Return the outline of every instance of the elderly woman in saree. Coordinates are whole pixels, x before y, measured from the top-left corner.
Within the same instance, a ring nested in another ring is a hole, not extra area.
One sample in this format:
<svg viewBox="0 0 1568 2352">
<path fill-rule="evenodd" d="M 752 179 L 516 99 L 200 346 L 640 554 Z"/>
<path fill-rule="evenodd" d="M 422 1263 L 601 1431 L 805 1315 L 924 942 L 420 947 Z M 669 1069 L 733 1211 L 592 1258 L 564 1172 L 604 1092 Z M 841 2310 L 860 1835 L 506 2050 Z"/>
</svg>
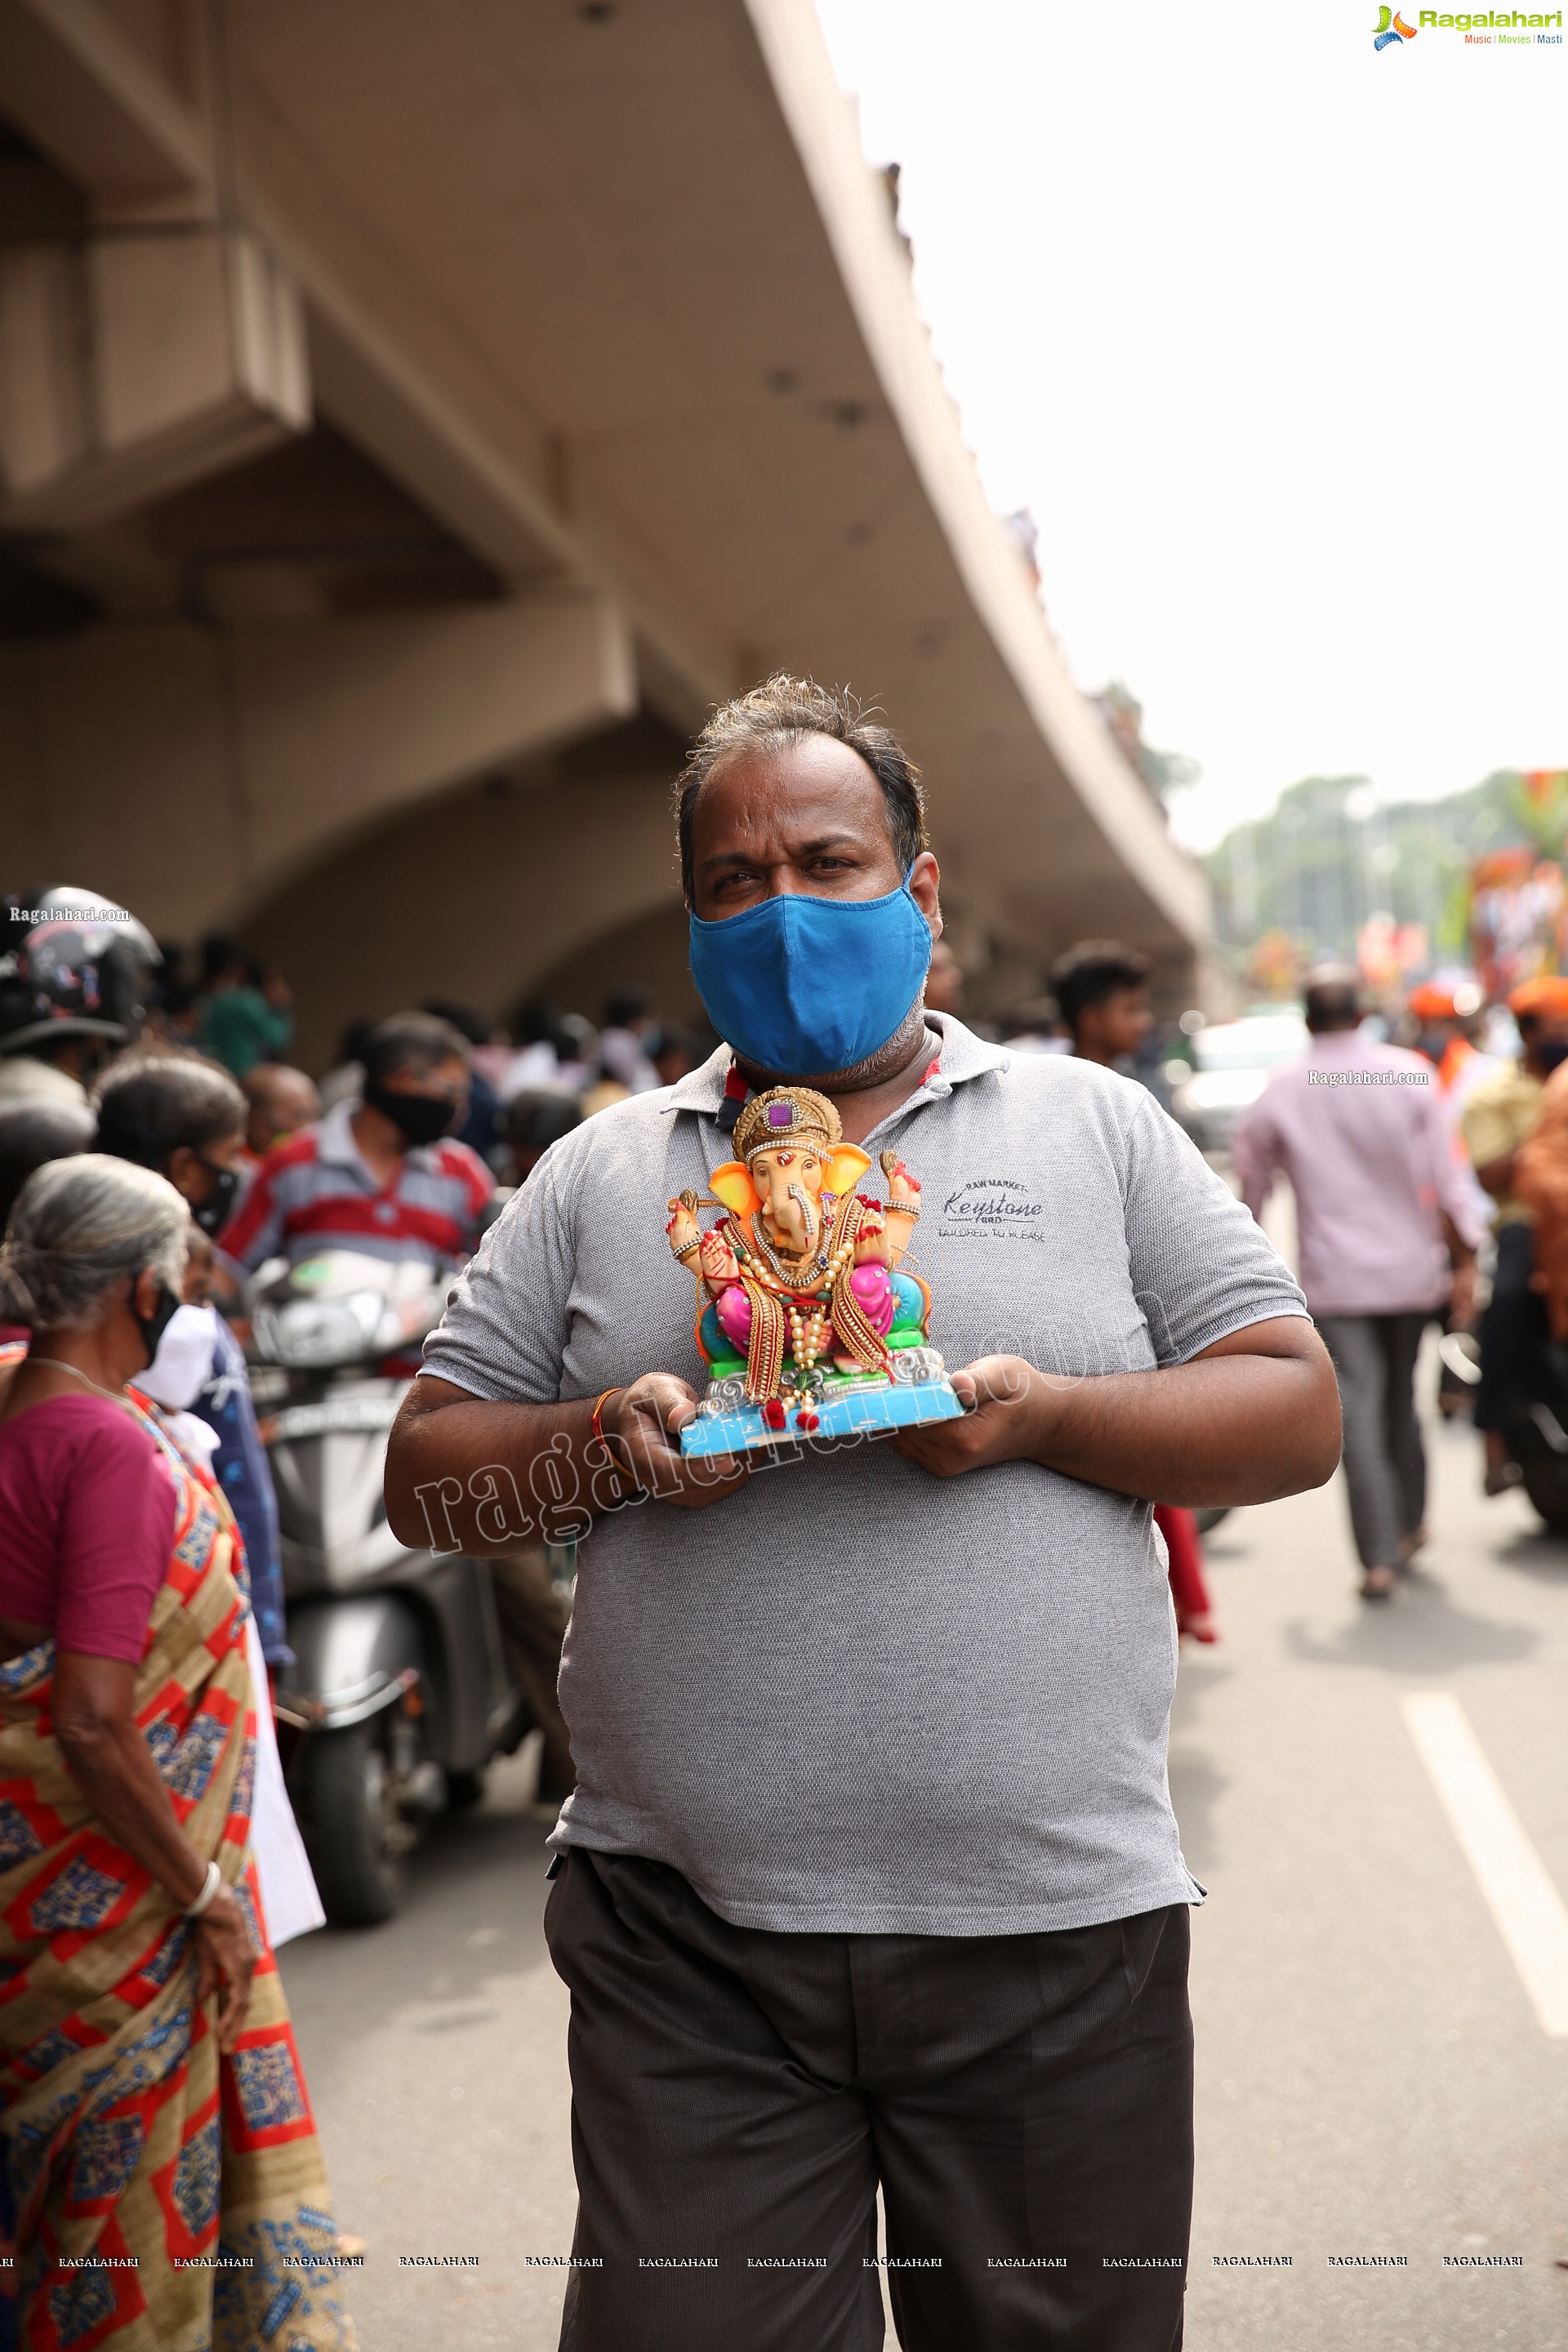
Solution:
<svg viewBox="0 0 1568 2352">
<path fill-rule="evenodd" d="M 335 2224 L 306 2088 L 257 1889 L 249 1843 L 257 1727 L 234 1522 L 219 1490 L 124 1391 L 149 1364 L 179 1298 L 188 1234 L 187 1204 L 159 1174 L 91 1152 L 41 1168 L 22 1188 L 0 1250 L 0 1319 L 26 1327 L 31 1342 L 0 1377 L 0 2347 L 110 2347 L 112 2352 L 352 2352 L 355 2333 L 336 2291 Z"/>
</svg>

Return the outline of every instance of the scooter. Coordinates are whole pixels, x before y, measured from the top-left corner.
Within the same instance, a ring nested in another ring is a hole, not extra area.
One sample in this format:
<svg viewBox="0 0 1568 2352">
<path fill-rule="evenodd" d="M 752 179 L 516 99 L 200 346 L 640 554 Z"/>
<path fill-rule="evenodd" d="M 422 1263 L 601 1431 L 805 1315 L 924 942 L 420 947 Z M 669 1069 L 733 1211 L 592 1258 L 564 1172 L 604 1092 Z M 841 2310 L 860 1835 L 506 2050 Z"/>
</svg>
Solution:
<svg viewBox="0 0 1568 2352">
<path fill-rule="evenodd" d="M 1552 1535 L 1568 1536 L 1568 1349 L 1550 1338 L 1543 1339 L 1537 1353 L 1533 1375 L 1510 1414 L 1506 1433 L 1509 1455 L 1519 1465 L 1522 1484 L 1531 1502 Z"/>
<path fill-rule="evenodd" d="M 297 1663 L 282 1670 L 275 1707 L 287 1734 L 287 1780 L 329 1918 L 336 1925 L 373 1925 L 392 1916 L 403 1895 L 406 1858 L 437 1814 L 478 1802 L 491 1758 L 516 1750 L 532 1720 L 509 1671 L 487 1564 L 471 1557 L 405 1548 L 386 1526 L 383 1486 L 388 1433 L 417 1366 L 417 1346 L 441 1316 L 447 1283 L 428 1267 L 330 1247 L 294 1265 L 269 1260 L 250 1284 L 252 1386 L 277 1492 L 289 1639 Z"/>
<path fill-rule="evenodd" d="M 1512 1399 L 1505 1431 L 1507 1455 L 1519 1467 L 1523 1490 L 1551 1533 L 1568 1537 L 1568 1347 L 1544 1337 L 1534 1353 L 1529 1374 Z M 1473 1334 L 1446 1334 L 1438 1339 L 1438 1352 L 1446 1367 L 1467 1387 L 1479 1386 L 1481 1378 L 1479 1347 Z"/>
</svg>

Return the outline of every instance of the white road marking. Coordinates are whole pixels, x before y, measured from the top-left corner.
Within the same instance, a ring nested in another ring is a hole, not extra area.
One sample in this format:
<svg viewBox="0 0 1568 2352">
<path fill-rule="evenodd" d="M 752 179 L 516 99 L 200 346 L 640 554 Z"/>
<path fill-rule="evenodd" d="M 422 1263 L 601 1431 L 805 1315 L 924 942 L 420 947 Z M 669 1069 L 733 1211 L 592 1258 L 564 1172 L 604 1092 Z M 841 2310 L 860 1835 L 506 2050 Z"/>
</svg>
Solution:
<svg viewBox="0 0 1568 2352">
<path fill-rule="evenodd" d="M 1458 1699 L 1447 1692 L 1405 1694 L 1400 1703 L 1411 1735 L 1546 2034 L 1568 2038 L 1568 1911 L 1480 1746 Z"/>
</svg>

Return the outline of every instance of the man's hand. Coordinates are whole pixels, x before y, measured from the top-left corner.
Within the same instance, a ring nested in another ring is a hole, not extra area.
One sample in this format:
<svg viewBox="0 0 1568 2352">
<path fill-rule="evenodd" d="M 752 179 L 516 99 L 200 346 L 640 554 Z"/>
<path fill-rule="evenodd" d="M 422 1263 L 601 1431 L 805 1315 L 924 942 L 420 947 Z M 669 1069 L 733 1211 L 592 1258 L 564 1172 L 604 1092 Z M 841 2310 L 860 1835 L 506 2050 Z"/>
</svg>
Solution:
<svg viewBox="0 0 1568 2352">
<path fill-rule="evenodd" d="M 948 1476 L 1012 1460 L 1030 1460 L 1062 1475 L 1141 1499 L 1189 1506 L 1254 1504 L 1323 1484 L 1337 1466 L 1341 1437 L 1339 1399 L 1332 1367 L 1314 1327 L 1303 1318 L 1281 1316 L 1233 1332 L 1184 1364 L 1161 1370 L 1094 1376 L 1046 1375 L 1016 1356 L 989 1356 L 951 1378 L 967 1410 L 963 1419 L 907 1429 L 892 1439 L 895 1449 L 936 1475 Z"/>
<path fill-rule="evenodd" d="M 701 1508 L 732 1492 L 745 1481 L 750 1470 L 743 1460 L 728 1454 L 689 1458 L 680 1454 L 679 1432 L 696 1417 L 697 1399 L 691 1387 L 672 1374 L 652 1371 L 606 1400 L 599 1423 L 615 1460 L 640 1490 L 682 1508 Z"/>
<path fill-rule="evenodd" d="M 1037 1459 L 1048 1411 L 1047 1384 L 1035 1368 L 1017 1356 L 997 1355 L 982 1359 L 951 1376 L 952 1387 L 965 1409 L 963 1418 L 906 1428 L 892 1437 L 893 1448 L 937 1476 L 947 1476 L 1015 1459 Z"/>
</svg>

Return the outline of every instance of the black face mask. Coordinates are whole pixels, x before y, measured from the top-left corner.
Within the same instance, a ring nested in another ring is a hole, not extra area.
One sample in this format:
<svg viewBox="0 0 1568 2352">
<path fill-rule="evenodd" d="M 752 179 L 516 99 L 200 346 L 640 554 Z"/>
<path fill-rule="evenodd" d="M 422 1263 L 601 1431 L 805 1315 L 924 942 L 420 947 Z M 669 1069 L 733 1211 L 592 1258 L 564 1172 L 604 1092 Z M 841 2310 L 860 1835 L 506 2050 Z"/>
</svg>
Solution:
<svg viewBox="0 0 1568 2352">
<path fill-rule="evenodd" d="M 154 1360 L 161 1339 L 182 1302 L 160 1276 L 157 1302 L 152 1315 L 142 1316 L 132 1304 L 132 1312 L 142 1335 L 147 1350 L 149 1368 Z"/>
<path fill-rule="evenodd" d="M 240 1188 L 240 1176 L 234 1168 L 219 1167 L 204 1160 L 201 1164 L 209 1173 L 208 1192 L 201 1202 L 193 1206 L 191 1213 L 198 1227 L 209 1236 L 216 1236 L 228 1221 Z"/>
<path fill-rule="evenodd" d="M 393 1121 L 411 1146 L 431 1145 L 449 1131 L 458 1115 L 458 1106 L 448 1097 L 394 1091 L 378 1083 L 365 1087 L 363 1100 Z"/>
</svg>

